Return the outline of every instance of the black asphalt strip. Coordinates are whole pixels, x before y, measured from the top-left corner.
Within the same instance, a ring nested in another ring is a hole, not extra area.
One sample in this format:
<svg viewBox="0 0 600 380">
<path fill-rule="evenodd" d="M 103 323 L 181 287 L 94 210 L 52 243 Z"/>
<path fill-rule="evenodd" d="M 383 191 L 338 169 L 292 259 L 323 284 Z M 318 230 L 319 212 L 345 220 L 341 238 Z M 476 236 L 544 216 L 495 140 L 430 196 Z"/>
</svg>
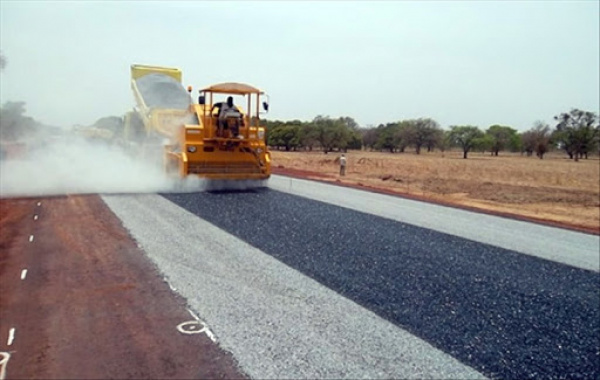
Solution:
<svg viewBox="0 0 600 380">
<path fill-rule="evenodd" d="M 489 377 L 512 379 L 537 378 L 600 378 L 600 274 L 399 222 L 267 189 L 251 191 L 180 194 L 163 194 L 167 199 L 241 239 L 400 327 L 421 338 Z"/>
</svg>

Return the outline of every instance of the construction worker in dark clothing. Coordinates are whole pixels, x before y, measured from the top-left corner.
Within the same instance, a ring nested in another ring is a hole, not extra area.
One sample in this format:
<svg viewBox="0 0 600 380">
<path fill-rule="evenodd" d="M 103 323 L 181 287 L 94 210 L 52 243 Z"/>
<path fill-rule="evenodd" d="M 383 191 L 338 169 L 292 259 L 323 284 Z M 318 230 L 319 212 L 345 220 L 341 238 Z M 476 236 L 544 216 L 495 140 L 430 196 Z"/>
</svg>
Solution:
<svg viewBox="0 0 600 380">
<path fill-rule="evenodd" d="M 230 95 L 227 99 L 226 103 L 222 104 L 219 111 L 219 125 L 224 129 L 229 129 L 228 119 L 231 119 L 231 129 L 232 137 L 237 137 L 239 130 L 241 114 L 233 102 L 233 99 Z"/>
</svg>

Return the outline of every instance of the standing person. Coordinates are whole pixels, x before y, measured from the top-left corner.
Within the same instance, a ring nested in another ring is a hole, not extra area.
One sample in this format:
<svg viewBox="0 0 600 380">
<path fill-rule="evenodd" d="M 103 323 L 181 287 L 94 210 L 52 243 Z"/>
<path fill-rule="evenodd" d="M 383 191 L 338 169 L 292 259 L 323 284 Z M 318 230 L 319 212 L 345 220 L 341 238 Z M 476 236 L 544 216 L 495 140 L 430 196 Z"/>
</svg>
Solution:
<svg viewBox="0 0 600 380">
<path fill-rule="evenodd" d="M 345 176 L 346 166 L 346 158 L 344 154 L 342 154 L 340 158 L 340 176 Z"/>
</svg>

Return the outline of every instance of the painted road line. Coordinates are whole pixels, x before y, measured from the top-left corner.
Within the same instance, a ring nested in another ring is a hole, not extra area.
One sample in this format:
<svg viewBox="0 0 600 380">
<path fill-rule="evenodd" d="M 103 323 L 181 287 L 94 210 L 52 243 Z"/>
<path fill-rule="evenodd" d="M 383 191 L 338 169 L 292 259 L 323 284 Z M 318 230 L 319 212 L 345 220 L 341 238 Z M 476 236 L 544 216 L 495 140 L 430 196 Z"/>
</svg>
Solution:
<svg viewBox="0 0 600 380">
<path fill-rule="evenodd" d="M 27 269 L 23 269 L 21 273 L 21 280 L 24 280 L 26 278 L 27 274 Z"/>
<path fill-rule="evenodd" d="M 177 290 L 176 288 L 172 286 L 170 282 L 165 278 L 162 279 L 168 284 L 168 285 L 173 292 L 176 292 Z"/>
<path fill-rule="evenodd" d="M 8 346 L 11 346 L 14 340 L 15 330 L 15 328 L 11 328 L 9 331 L 9 335 L 7 343 Z"/>
<path fill-rule="evenodd" d="M 189 313 L 190 313 L 193 318 L 199 321 L 200 319 L 193 311 L 188 308 L 189 309 L 187 309 Z"/>
<path fill-rule="evenodd" d="M 206 331 L 206 327 L 202 325 L 199 321 L 195 320 L 191 321 L 187 321 L 182 323 L 177 326 L 178 331 L 179 331 L 184 334 L 193 334 L 202 333 Z"/>
<path fill-rule="evenodd" d="M 30 235 L 29 240 L 29 242 L 33 242 L 34 238 L 34 236 L 32 235 Z"/>
<path fill-rule="evenodd" d="M 32 219 L 37 220 L 38 219 L 38 215 L 34 215 L 34 218 Z"/>
<path fill-rule="evenodd" d="M 10 357 L 10 353 L 6 352 L 0 352 L 0 380 L 4 380 L 6 375 L 6 368 Z"/>
<path fill-rule="evenodd" d="M 188 308 L 188 311 L 195 320 L 182 323 L 177 326 L 178 331 L 185 334 L 191 334 L 200 333 L 204 332 L 211 341 L 216 342 L 216 338 L 205 323 L 202 321 L 200 319 L 193 311 Z"/>
</svg>

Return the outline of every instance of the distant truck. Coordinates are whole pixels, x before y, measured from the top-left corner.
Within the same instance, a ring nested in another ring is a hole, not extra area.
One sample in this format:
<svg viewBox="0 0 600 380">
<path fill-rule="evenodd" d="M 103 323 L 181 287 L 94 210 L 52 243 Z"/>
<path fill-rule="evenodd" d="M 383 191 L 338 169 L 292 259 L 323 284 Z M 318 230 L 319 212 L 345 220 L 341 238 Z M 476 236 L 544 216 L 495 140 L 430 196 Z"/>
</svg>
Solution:
<svg viewBox="0 0 600 380">
<path fill-rule="evenodd" d="M 202 89 L 197 103 L 192 100 L 191 88 L 185 89 L 181 82 L 182 73 L 179 69 L 135 64 L 131 66 L 131 86 L 136 103 L 134 110 L 125 115 L 123 136 L 131 148 L 147 153 L 162 149 L 162 156 L 165 170 L 179 177 L 196 176 L 209 179 L 260 180 L 269 178 L 271 173 L 271 157 L 266 145 L 265 127 L 260 125 L 260 110 L 262 91 L 252 86 L 241 83 L 221 83 Z M 225 97 L 234 97 L 243 99 L 246 104 L 246 110 L 237 105 L 228 106 Z M 263 102 L 263 110 L 268 111 L 268 104 Z"/>
</svg>

